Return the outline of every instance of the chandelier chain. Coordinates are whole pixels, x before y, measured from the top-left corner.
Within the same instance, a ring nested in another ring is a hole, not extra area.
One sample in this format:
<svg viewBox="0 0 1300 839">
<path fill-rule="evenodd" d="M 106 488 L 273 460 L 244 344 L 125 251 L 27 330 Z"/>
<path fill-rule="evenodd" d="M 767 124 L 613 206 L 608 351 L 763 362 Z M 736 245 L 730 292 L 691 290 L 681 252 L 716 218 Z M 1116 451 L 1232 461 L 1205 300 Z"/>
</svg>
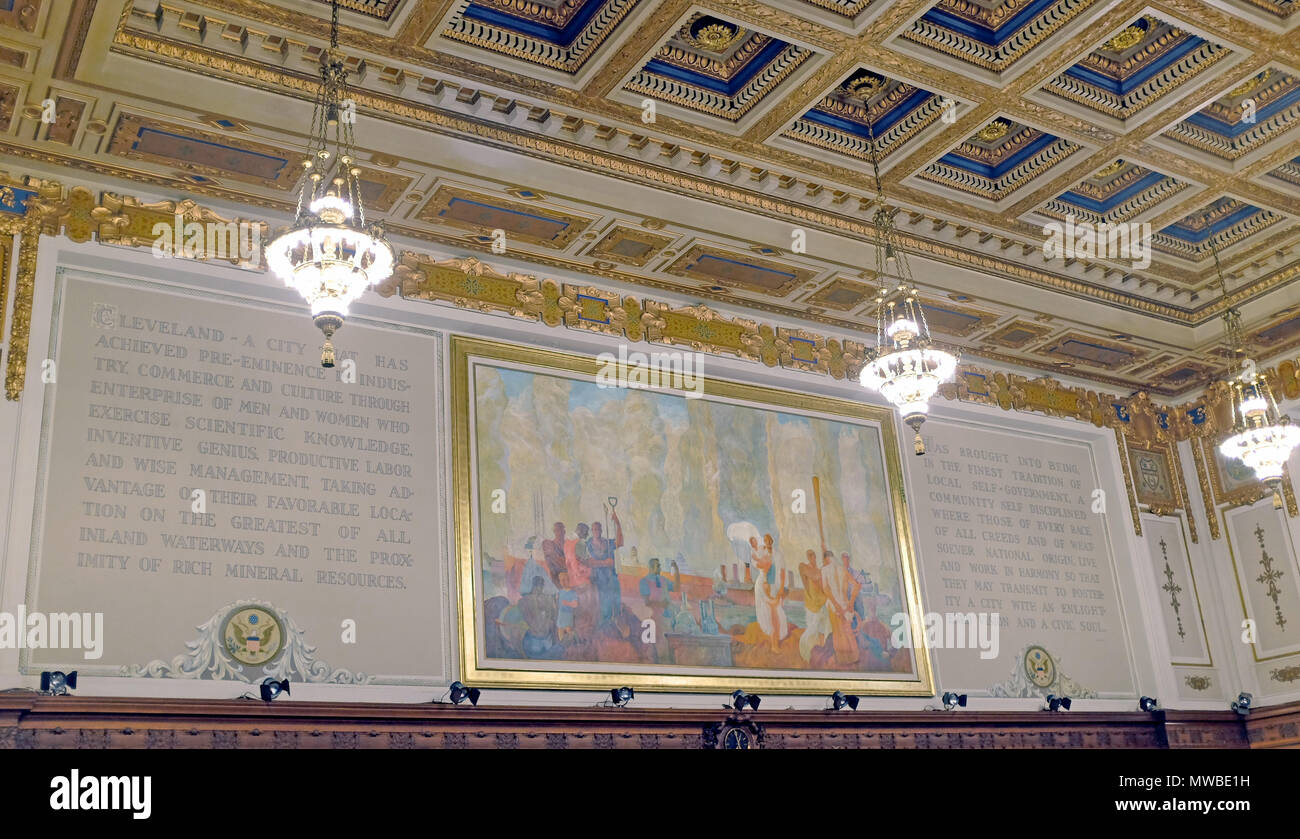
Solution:
<svg viewBox="0 0 1300 839">
<path fill-rule="evenodd" d="M 903 294 L 903 307 L 906 317 L 918 323 L 922 330 L 915 341 L 923 346 L 929 343 L 930 334 L 924 309 L 917 300 L 912 274 L 893 221 L 893 214 L 886 202 L 880 168 L 880 155 L 873 122 L 868 119 L 867 125 L 869 138 L 870 157 L 876 190 L 877 207 L 873 217 L 876 240 L 876 258 L 878 278 L 881 282 L 878 301 L 877 324 L 877 345 L 882 347 L 887 319 L 884 304 L 890 293 L 885 278 L 894 277 L 898 282 L 897 290 Z M 892 270 L 889 264 L 891 256 L 893 260 Z"/>
<path fill-rule="evenodd" d="M 1233 362 L 1240 366 L 1246 356 L 1244 335 L 1241 324 L 1241 315 L 1239 309 L 1230 302 L 1225 277 L 1223 272 L 1217 245 L 1211 240 L 1211 249 L 1219 286 L 1224 299 L 1228 304 L 1225 308 L 1223 315 L 1225 326 L 1225 335 Z"/>
</svg>

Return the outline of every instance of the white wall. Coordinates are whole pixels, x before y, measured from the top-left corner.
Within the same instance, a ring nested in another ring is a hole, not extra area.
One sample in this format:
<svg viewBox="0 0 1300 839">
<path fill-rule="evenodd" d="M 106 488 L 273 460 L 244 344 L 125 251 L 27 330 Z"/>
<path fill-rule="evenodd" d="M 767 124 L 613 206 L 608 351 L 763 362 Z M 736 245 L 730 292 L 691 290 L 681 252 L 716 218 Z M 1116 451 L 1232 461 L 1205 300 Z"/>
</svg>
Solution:
<svg viewBox="0 0 1300 839">
<path fill-rule="evenodd" d="M 1165 706 L 1221 708 L 1242 683 L 1264 694 L 1256 669 L 1244 663 L 1232 642 L 1238 606 L 1224 595 L 1235 591 L 1223 568 L 1224 542 L 1208 543 L 1208 530 L 1200 520 L 1201 544 L 1189 546 L 1216 667 L 1215 689 L 1202 696 L 1178 687 L 1183 672 L 1172 667 L 1159 610 L 1159 590 L 1143 540 L 1133 532 L 1113 432 L 1084 423 L 939 400 L 932 408 L 934 421 L 1023 432 L 1037 440 L 1061 439 L 1062 445 L 1089 449 L 1097 481 L 1108 499 L 1102 527 L 1117 586 L 1121 615 L 1115 629 L 1124 636 L 1125 660 L 1113 662 L 1130 676 L 1133 693 L 1077 702 L 1075 709 L 1132 710 L 1139 694 L 1157 695 Z M 116 248 L 44 238 L 41 246 L 32 323 L 27 384 L 21 401 L 0 403 L 0 500 L 3 534 L 0 546 L 0 611 L 15 612 L 28 591 L 42 418 L 51 388 L 41 382 L 41 363 L 50 344 L 57 266 L 233 294 L 249 299 L 301 306 L 295 295 L 265 276 L 224 266 L 154 260 L 148 250 Z M 416 301 L 384 300 L 371 293 L 354 309 L 357 316 L 436 331 L 442 335 L 464 334 L 591 355 L 616 347 L 613 338 Z M 438 667 L 420 684 L 352 685 L 294 684 L 293 697 L 300 700 L 428 701 L 439 696 L 457 671 L 455 582 L 448 543 L 440 544 L 441 577 L 430 593 L 439 600 L 442 641 Z M 709 357 L 709 376 L 870 402 L 875 399 L 856 384 L 719 357 Z M 233 697 L 249 689 L 244 683 L 104 676 L 82 680 L 81 695 Z M 603 695 L 587 692 L 499 690 L 486 694 L 483 702 L 525 704 L 594 704 Z M 1041 699 L 982 698 L 986 684 L 948 684 L 936 658 L 936 688 L 970 691 L 974 708 L 1039 708 Z M 934 557 L 922 556 L 918 562 L 923 608 L 937 610 L 942 596 Z M 637 704 L 714 707 L 720 698 L 708 694 L 645 694 Z M 0 648 L 0 687 L 35 684 L 36 675 L 20 675 L 18 650 Z M 445 533 L 451 533 L 450 463 L 440 463 L 437 515 Z M 864 698 L 864 707 L 887 709 L 921 708 L 934 704 L 933 698 Z M 821 708 L 824 697 L 772 697 L 764 707 Z M 436 426 L 428 430 L 446 442 L 450 418 L 445 397 Z M 1017 650 L 1004 643 L 997 665 L 1010 676 Z M 918 498 L 916 468 L 908 464 L 907 497 Z M 445 351 L 418 363 L 443 363 L 441 381 L 449 381 Z M 910 459 L 910 435 L 903 433 L 901 458 Z M 911 504 L 912 527 L 929 526 L 916 520 L 918 504 Z M 593 280 L 548 272 L 558 280 Z M 339 346 L 347 346 L 347 326 L 338 336 Z M 165 588 L 157 592 L 161 609 L 168 599 Z M 1295 691 L 1277 697 L 1300 698 Z"/>
</svg>

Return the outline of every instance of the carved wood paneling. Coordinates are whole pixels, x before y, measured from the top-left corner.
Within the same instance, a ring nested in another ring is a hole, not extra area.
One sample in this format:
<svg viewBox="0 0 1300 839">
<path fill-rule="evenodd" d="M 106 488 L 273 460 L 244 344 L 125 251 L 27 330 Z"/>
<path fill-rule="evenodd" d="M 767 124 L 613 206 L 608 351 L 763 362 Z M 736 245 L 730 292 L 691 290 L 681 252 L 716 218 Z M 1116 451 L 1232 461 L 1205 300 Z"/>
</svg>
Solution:
<svg viewBox="0 0 1300 839">
<path fill-rule="evenodd" d="M 0 748 L 147 749 L 227 748 L 376 749 L 711 749 L 723 727 L 742 723 L 761 735 L 761 747 L 782 749 L 1137 748 L 1238 748 L 1247 746 L 1246 728 L 1232 712 L 1097 713 L 1045 714 L 1041 712 L 879 712 L 771 711 L 738 716 L 725 710 L 604 708 L 479 707 L 439 705 L 252 701 L 55 697 L 23 694 L 0 696 Z M 1257 712 L 1259 739 L 1252 733 L 1251 745 L 1283 745 L 1287 735 L 1298 741 L 1299 705 L 1272 717 L 1267 709 Z"/>
<path fill-rule="evenodd" d="M 1300 701 L 1283 705 L 1263 708 L 1253 711 L 1246 721 L 1245 727 L 1251 748 L 1281 748 L 1300 749 Z"/>
</svg>

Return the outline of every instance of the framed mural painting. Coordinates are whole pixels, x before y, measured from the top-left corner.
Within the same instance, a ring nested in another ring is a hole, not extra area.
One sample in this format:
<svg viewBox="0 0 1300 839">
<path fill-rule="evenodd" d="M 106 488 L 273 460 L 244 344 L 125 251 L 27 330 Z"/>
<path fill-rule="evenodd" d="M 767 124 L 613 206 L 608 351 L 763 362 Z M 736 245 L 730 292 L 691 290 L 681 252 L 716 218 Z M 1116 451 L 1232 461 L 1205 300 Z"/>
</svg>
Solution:
<svg viewBox="0 0 1300 839">
<path fill-rule="evenodd" d="M 597 359 L 455 336 L 452 343 L 455 514 L 462 680 L 472 685 L 603 690 L 624 685 L 640 690 L 799 693 L 933 695 L 893 413 L 877 406 L 695 376 L 686 389 L 621 387 L 610 384 Z M 892 645 L 905 623 L 914 642 L 911 648 Z"/>
</svg>

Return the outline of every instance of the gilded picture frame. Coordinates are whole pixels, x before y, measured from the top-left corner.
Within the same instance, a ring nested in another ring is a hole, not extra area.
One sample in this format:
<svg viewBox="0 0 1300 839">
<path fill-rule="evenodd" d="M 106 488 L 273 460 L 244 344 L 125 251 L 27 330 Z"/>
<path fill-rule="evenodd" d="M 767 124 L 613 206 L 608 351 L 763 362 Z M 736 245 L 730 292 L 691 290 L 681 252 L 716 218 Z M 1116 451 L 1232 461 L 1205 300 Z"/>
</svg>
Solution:
<svg viewBox="0 0 1300 839">
<path fill-rule="evenodd" d="M 575 661 L 541 655 L 539 659 L 516 657 L 492 657 L 487 630 L 485 595 L 501 590 L 495 580 L 510 580 L 509 573 L 498 573 L 503 563 L 495 559 L 497 547 L 484 544 L 484 520 L 487 515 L 498 515 L 500 511 L 483 511 L 483 501 L 488 484 L 480 485 L 480 440 L 477 430 L 482 419 L 495 411 L 502 417 L 508 413 L 501 407 L 499 382 L 508 378 L 516 384 L 521 377 L 537 377 L 541 379 L 566 379 L 570 382 L 545 385 L 550 391 L 558 388 L 591 394 L 601 368 L 597 358 L 490 341 L 464 336 L 453 336 L 450 345 L 453 442 L 452 457 L 454 498 L 453 505 L 458 603 L 458 630 L 460 653 L 460 677 L 466 684 L 483 687 L 589 690 L 607 691 L 612 687 L 626 686 L 643 691 L 674 692 L 714 692 L 728 694 L 738 688 L 757 693 L 828 694 L 836 690 L 863 695 L 929 696 L 934 694 L 933 672 L 925 639 L 914 548 L 904 488 L 900 449 L 893 411 L 859 402 L 806 394 L 703 376 L 700 401 L 724 406 L 722 410 L 734 412 L 756 412 L 764 423 L 791 422 L 801 428 L 804 423 L 822 423 L 840 430 L 836 441 L 855 434 L 878 441 L 879 462 L 887 483 L 882 494 L 871 495 L 871 486 L 863 486 L 845 494 L 838 508 L 841 526 L 866 527 L 857 516 L 849 515 L 850 505 L 869 495 L 882 512 L 894 544 L 888 548 L 889 561 L 895 563 L 897 577 L 881 575 L 882 580 L 888 579 L 891 592 L 900 596 L 895 601 L 885 594 L 886 584 L 868 590 L 882 592 L 880 603 L 894 603 L 895 615 L 901 613 L 913 640 L 912 649 L 902 651 L 910 655 L 909 670 L 896 672 L 863 670 L 828 671 L 811 668 L 803 670 L 772 666 L 717 666 L 693 660 L 687 665 L 680 664 L 676 640 L 672 649 L 673 655 L 669 664 L 662 664 L 656 649 L 654 661 L 616 659 Z M 721 635 L 729 662 L 741 638 L 734 626 L 728 631 L 721 615 L 723 607 L 729 605 L 718 592 L 719 581 L 716 572 L 713 578 L 713 592 L 719 603 L 717 620 L 711 628 L 713 635 Z M 534 588 L 544 584 L 543 574 L 550 557 L 542 562 L 538 553 L 531 553 L 527 565 L 521 558 L 508 556 L 511 551 L 519 552 L 520 548 L 507 545 L 502 551 L 506 568 L 523 564 L 526 576 L 534 577 Z M 543 516 L 536 508 L 559 504 L 543 494 L 534 503 L 534 511 L 522 514 L 548 526 L 560 514 L 548 509 Z M 619 574 L 627 576 L 626 583 L 620 576 L 623 604 L 637 597 L 631 583 L 636 566 L 629 566 L 619 559 Z M 561 572 L 554 575 L 557 581 L 549 590 L 562 608 L 570 586 L 561 558 Z M 863 532 L 841 538 L 838 534 L 829 538 L 845 545 L 861 545 L 864 539 L 873 539 L 878 544 L 885 542 L 880 532 Z M 730 574 L 725 561 L 720 569 L 725 597 L 731 598 L 733 588 L 741 588 L 740 573 Z M 509 598 L 495 595 L 493 633 L 499 633 L 508 612 L 495 610 Z M 858 556 L 855 546 L 855 560 L 843 559 L 847 573 L 861 572 L 854 562 L 870 568 L 865 553 Z M 518 598 L 507 607 L 523 604 L 523 598 L 548 589 L 529 589 L 521 595 L 518 581 L 509 596 Z M 655 558 L 646 563 L 643 580 L 659 578 Z M 716 562 L 716 557 L 686 560 L 682 563 L 690 571 L 699 564 Z M 484 444 L 495 452 L 502 436 L 488 434 Z M 497 394 L 480 415 L 481 392 Z M 630 496 L 616 511 L 629 514 L 637 498 Z M 545 470 L 562 470 L 572 465 L 545 460 Z M 681 581 L 691 575 L 680 575 L 677 579 L 683 602 L 689 585 Z M 686 403 L 683 391 L 664 388 L 667 397 L 675 397 Z M 759 564 L 753 578 L 754 585 L 771 577 L 763 578 L 764 566 Z M 825 644 L 814 651 L 821 654 L 833 644 L 831 633 L 824 636 Z M 703 616 L 703 608 L 698 598 L 691 597 L 696 616 Z M 495 459 L 487 458 L 488 469 L 502 461 L 499 452 Z M 816 529 L 822 525 L 819 517 L 806 520 Z M 851 624 L 856 631 L 868 623 L 854 619 Z M 558 532 L 551 545 L 566 544 Z M 783 567 L 780 590 L 786 591 L 785 571 Z M 802 638 L 791 633 L 786 638 L 792 643 Z M 805 622 L 818 616 L 804 611 Z M 553 458 L 554 447 L 549 445 L 546 457 Z M 784 539 L 785 531 L 778 526 L 778 539 Z M 601 396 L 601 400 L 625 398 L 621 396 Z M 870 611 L 871 622 L 877 618 L 874 606 Z M 773 656 L 778 652 L 778 641 L 773 641 Z M 535 539 L 529 539 L 530 550 L 536 547 Z M 683 540 L 689 528 L 682 523 Z M 757 623 L 749 623 L 751 637 Z M 773 454 L 769 451 L 767 466 L 772 463 Z M 732 429 L 728 427 L 722 438 L 731 435 Z M 780 641 L 779 648 L 783 653 L 786 641 Z M 788 626 L 793 629 L 796 621 L 792 617 Z M 824 637 L 805 632 L 816 640 Z M 856 590 L 861 595 L 867 593 L 859 586 Z M 822 532 L 824 549 L 828 537 Z M 496 528 L 500 526 L 495 520 L 489 527 Z M 644 586 L 639 590 L 644 597 L 647 590 Z M 808 500 L 810 517 L 813 500 Z M 831 492 L 845 492 L 833 486 Z M 862 660 L 868 660 L 865 646 Z M 658 399 L 662 394 L 648 391 Z M 750 582 L 748 569 L 744 583 Z M 633 563 L 639 562 L 632 550 Z M 734 577 L 733 583 L 726 583 L 728 577 Z M 530 533 L 531 523 L 523 527 Z M 619 524 L 620 550 L 622 528 Z M 735 539 L 728 529 L 727 538 Z M 817 510 L 822 509 L 819 496 Z M 832 518 L 828 502 L 828 519 Z M 758 454 L 751 457 L 757 463 Z"/>
</svg>

